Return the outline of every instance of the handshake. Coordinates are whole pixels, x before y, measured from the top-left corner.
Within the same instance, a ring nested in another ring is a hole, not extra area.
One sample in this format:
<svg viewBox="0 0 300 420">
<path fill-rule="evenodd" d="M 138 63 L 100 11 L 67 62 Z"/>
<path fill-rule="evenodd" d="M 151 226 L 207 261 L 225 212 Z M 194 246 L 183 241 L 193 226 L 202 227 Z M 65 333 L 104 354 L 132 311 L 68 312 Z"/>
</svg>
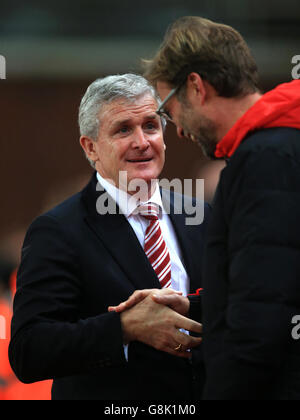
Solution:
<svg viewBox="0 0 300 420">
<path fill-rule="evenodd" d="M 128 344 L 133 341 L 139 341 L 153 347 L 157 350 L 166 352 L 174 356 L 185 358 L 191 358 L 190 350 L 200 345 L 203 339 L 190 336 L 180 330 L 196 333 L 202 333 L 202 325 L 188 318 L 190 303 L 188 298 L 182 296 L 182 293 L 169 289 L 146 289 L 137 291 L 126 301 L 117 306 L 112 306 L 108 308 L 108 312 L 115 312 L 120 313 L 121 322 L 123 333 L 124 344 Z"/>
</svg>

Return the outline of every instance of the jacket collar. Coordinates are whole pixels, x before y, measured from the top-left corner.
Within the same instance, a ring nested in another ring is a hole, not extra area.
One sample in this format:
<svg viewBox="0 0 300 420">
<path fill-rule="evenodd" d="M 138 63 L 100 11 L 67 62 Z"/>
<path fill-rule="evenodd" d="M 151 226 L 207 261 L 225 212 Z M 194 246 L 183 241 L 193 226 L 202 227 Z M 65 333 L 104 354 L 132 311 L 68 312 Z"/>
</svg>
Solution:
<svg viewBox="0 0 300 420">
<path fill-rule="evenodd" d="M 231 157 L 248 134 L 255 131 L 263 129 L 279 127 L 288 127 L 300 129 L 300 80 L 295 80 L 291 82 L 279 85 L 277 88 L 267 93 L 241 117 L 221 141 L 218 143 L 215 154 L 217 158 Z"/>
</svg>

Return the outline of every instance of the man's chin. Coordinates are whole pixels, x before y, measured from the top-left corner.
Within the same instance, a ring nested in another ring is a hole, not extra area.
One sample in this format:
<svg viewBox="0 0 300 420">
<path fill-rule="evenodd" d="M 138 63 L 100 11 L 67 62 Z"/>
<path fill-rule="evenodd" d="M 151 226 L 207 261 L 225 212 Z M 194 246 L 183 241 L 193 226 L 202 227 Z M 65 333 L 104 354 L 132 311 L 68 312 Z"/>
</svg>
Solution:
<svg viewBox="0 0 300 420">
<path fill-rule="evenodd" d="M 217 159 L 215 155 L 216 148 L 216 144 L 212 142 L 210 142 L 205 139 L 205 140 L 197 138 L 197 143 L 201 149 L 205 157 L 211 160 L 215 160 Z"/>
<path fill-rule="evenodd" d="M 215 149 L 213 150 L 214 151 L 208 150 L 204 147 L 200 144 L 202 143 L 198 143 L 203 153 L 203 154 L 207 159 L 212 160 L 217 160 L 216 156 L 215 155 Z"/>
<path fill-rule="evenodd" d="M 134 165 L 134 167 L 128 167 L 127 165 L 127 177 L 129 181 L 130 182 L 134 182 L 135 180 L 148 183 L 152 181 L 151 180 L 159 178 L 160 172 L 157 164 L 154 164 L 154 162 L 149 162 L 147 163 L 143 163 Z"/>
<path fill-rule="evenodd" d="M 138 172 L 130 174 L 128 174 L 128 193 L 130 193 L 141 192 L 141 196 L 142 195 L 148 196 L 150 192 L 152 192 L 154 185 L 156 185 L 157 181 L 159 175 L 155 172 L 155 173 L 151 171 L 147 171 L 145 172 Z"/>
<path fill-rule="evenodd" d="M 134 174 L 134 176 L 129 176 L 128 179 L 128 185 L 143 184 L 148 184 L 152 182 L 152 181 L 156 181 L 158 177 L 157 174 L 142 174 L 136 173 L 138 174 Z"/>
</svg>

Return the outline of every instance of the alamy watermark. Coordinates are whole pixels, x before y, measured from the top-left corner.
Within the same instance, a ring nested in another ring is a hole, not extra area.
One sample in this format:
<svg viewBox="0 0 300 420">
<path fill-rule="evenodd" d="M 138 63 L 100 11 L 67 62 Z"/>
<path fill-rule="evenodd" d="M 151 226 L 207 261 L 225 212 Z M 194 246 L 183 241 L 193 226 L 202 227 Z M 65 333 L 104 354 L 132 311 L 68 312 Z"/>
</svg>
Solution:
<svg viewBox="0 0 300 420">
<path fill-rule="evenodd" d="M 4 56 L 0 55 L 0 79 L 6 79 L 6 60 Z"/>
<path fill-rule="evenodd" d="M 299 340 L 300 338 L 300 315 L 295 315 L 292 320 L 292 324 L 296 326 L 292 329 L 292 338 L 295 340 Z"/>
<path fill-rule="evenodd" d="M 296 64 L 295 65 L 292 70 L 292 78 L 296 80 L 296 79 L 300 79 L 300 55 L 295 55 L 292 59 L 292 64 Z"/>
<path fill-rule="evenodd" d="M 100 183 L 97 184 L 97 191 L 103 192 L 97 200 L 96 205 L 97 211 L 99 215 L 131 214 L 137 207 L 137 203 L 144 203 L 148 201 L 149 197 L 149 191 L 155 191 L 156 188 L 161 188 L 164 213 L 169 215 L 172 213 L 179 215 L 185 215 L 185 224 L 189 226 L 193 226 L 202 224 L 204 220 L 204 180 L 200 179 L 194 180 L 186 178 L 183 182 L 179 179 L 167 180 L 168 179 L 154 180 L 151 183 L 151 187 L 144 179 L 135 179 L 128 182 L 128 176 L 126 171 L 121 171 L 119 175 L 118 187 L 111 179 L 109 183 L 116 187 L 115 196 L 110 195 Z M 124 191 L 128 193 L 129 197 L 122 209 L 117 203 L 120 202 L 120 198 Z M 195 200 L 191 198 L 193 187 L 195 188 Z M 173 190 L 175 194 L 171 194 Z"/>
</svg>

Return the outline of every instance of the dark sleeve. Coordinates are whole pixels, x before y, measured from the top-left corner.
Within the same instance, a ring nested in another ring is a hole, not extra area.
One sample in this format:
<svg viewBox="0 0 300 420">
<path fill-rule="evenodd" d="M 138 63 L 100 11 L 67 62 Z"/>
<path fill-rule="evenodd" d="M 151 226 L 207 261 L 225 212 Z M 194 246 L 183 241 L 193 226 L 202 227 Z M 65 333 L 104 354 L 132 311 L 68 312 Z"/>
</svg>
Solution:
<svg viewBox="0 0 300 420">
<path fill-rule="evenodd" d="M 188 297 L 190 303 L 189 318 L 196 321 L 201 323 L 202 321 L 202 298 L 199 292 L 198 294 L 190 295 Z"/>
<path fill-rule="evenodd" d="M 228 280 L 226 287 L 228 293 L 224 318 L 225 325 L 222 329 L 222 346 L 218 355 L 213 359 L 208 367 L 208 379 L 204 399 L 264 399 L 269 395 L 275 395 L 278 382 L 278 374 L 286 361 L 287 349 L 292 345 L 291 324 L 293 316 L 299 312 L 300 304 L 300 260 L 299 256 L 300 242 L 300 164 L 291 157 L 268 150 L 247 157 L 244 165 L 240 165 L 240 171 L 235 173 L 235 182 L 222 186 L 224 197 L 226 215 L 228 223 L 228 249 L 229 263 L 227 276 Z"/>
<path fill-rule="evenodd" d="M 203 288 L 201 288 L 192 291 L 188 298 L 190 303 L 189 318 L 201 323 L 202 321 L 202 297 L 204 292 Z M 205 245 L 208 226 L 210 221 L 212 211 L 212 207 L 209 203 L 205 203 L 204 212 L 204 221 L 201 227 L 202 228 L 201 233 L 202 241 L 200 249 L 197 249 L 197 254 L 196 258 L 200 259 L 201 263 L 201 267 L 203 266 L 204 252 Z M 199 278 L 202 278 L 202 273 L 199 273 Z"/>
<path fill-rule="evenodd" d="M 120 315 L 113 313 L 107 313 L 87 319 L 80 319 L 80 307 L 82 296 L 82 281 L 79 263 L 79 257 L 76 252 L 74 243 L 57 221 L 53 217 L 42 216 L 34 222 L 27 233 L 22 251 L 22 259 L 18 275 L 18 287 L 14 303 L 14 314 L 12 322 L 12 337 L 9 349 L 9 356 L 12 368 L 20 380 L 26 383 L 89 372 L 98 367 L 109 366 L 125 363 L 123 348 Z"/>
</svg>

